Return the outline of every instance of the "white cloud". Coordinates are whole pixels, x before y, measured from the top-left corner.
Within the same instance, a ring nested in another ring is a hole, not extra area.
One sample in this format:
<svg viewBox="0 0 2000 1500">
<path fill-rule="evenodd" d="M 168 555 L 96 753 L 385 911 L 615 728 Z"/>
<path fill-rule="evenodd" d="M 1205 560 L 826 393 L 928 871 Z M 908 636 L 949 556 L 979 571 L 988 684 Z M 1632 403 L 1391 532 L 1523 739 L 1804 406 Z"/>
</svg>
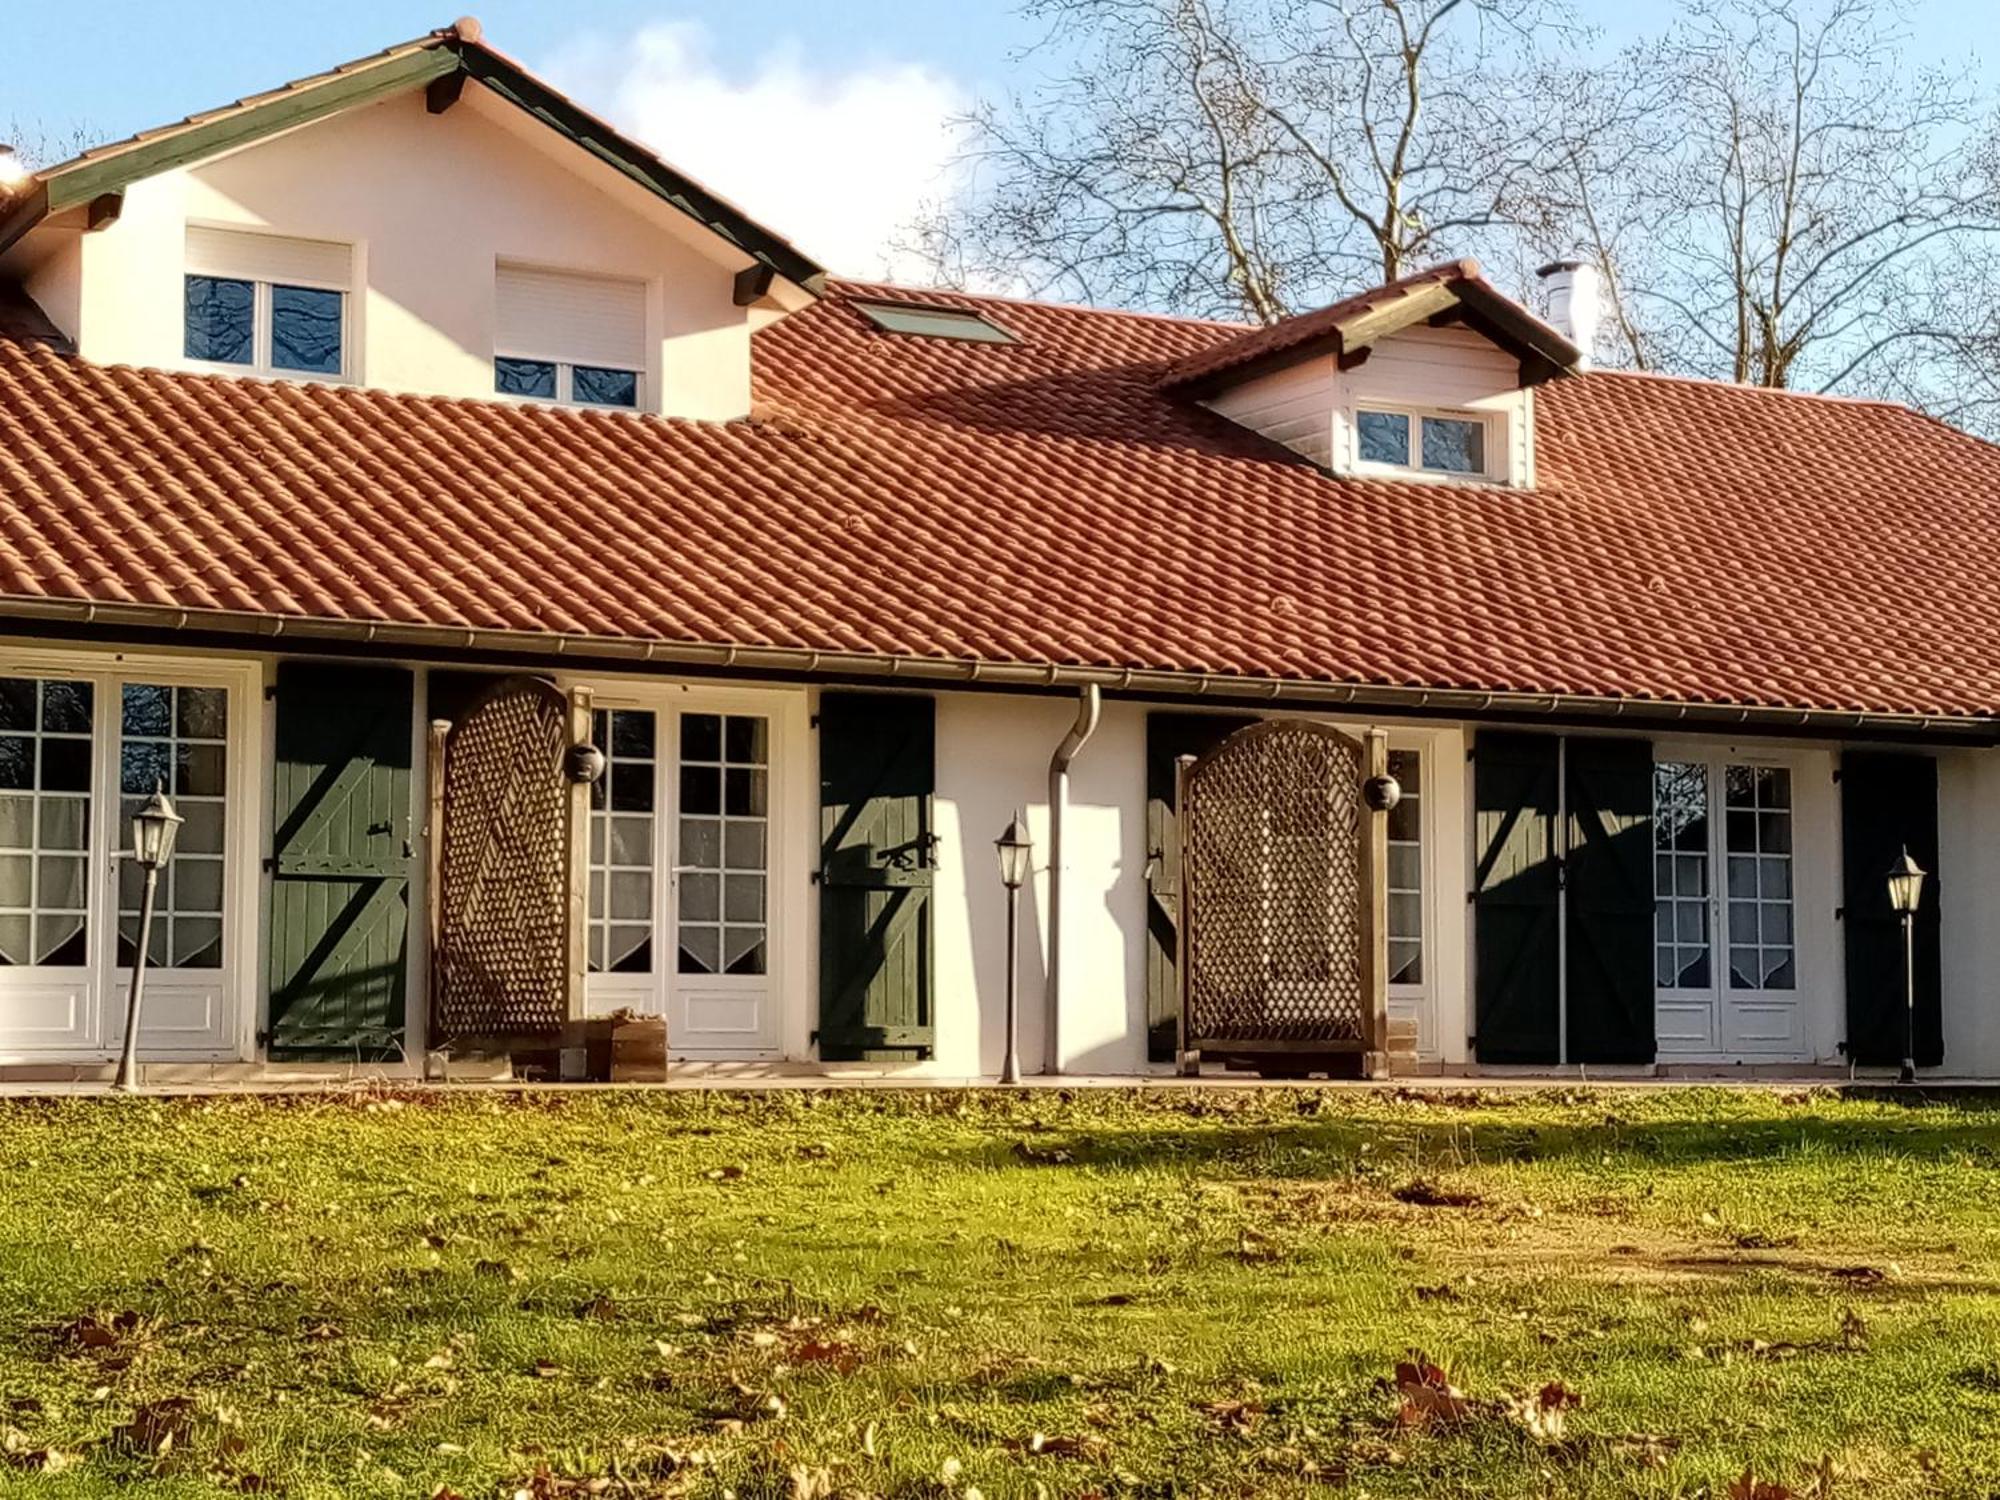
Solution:
<svg viewBox="0 0 2000 1500">
<path fill-rule="evenodd" d="M 572 44 L 549 63 L 546 75 L 578 100 L 838 273 L 865 277 L 922 274 L 895 254 L 892 243 L 925 203 L 948 195 L 957 146 L 951 120 L 968 106 L 969 96 L 949 75 L 917 63 L 887 63 L 834 72 L 812 66 L 795 43 L 780 44 L 743 76 L 730 76 L 714 61 L 705 27 L 693 22 L 654 23 L 619 41 L 597 36 Z"/>
</svg>

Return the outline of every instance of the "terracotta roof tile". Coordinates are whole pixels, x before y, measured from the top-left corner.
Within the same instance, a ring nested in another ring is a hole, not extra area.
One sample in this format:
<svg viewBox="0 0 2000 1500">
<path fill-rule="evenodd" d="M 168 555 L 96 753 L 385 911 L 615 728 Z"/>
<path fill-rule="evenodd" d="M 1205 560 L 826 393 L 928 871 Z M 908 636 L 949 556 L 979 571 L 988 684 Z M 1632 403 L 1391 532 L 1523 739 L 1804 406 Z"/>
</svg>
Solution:
<svg viewBox="0 0 2000 1500">
<path fill-rule="evenodd" d="M 2000 713 L 2000 451 L 1901 408 L 1602 372 L 1536 388 L 1538 490 L 1335 478 L 1159 387 L 1165 370 L 1242 332 L 1213 324 L 840 283 L 824 301 L 757 334 L 757 416 L 716 424 L 92 366 L 40 346 L 0 341 L 0 597 L 164 604 L 180 609 L 941 658 L 1208 672 L 1295 680 L 1936 715 Z M 848 304 L 853 295 L 978 308 L 1020 335 L 1018 344 L 968 343 L 884 333 Z"/>
</svg>

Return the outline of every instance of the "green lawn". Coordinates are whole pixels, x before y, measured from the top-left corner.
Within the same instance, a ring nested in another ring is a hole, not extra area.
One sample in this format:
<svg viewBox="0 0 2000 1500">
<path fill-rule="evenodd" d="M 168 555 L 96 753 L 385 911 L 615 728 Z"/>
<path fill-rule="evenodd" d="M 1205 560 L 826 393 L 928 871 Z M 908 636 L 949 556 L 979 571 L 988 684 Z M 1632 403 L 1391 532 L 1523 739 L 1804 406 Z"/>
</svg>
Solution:
<svg viewBox="0 0 2000 1500">
<path fill-rule="evenodd" d="M 0 1493 L 379 1495 L 982 1495 L 1725 1496 L 1750 1468 L 1772 1495 L 1990 1495 L 2000 1481 L 2000 1109 L 1729 1092 L 1462 1093 L 1445 1102 L 1333 1092 L 1211 1089 L 1200 1093 L 460 1094 L 342 1098 L 17 1102 L 0 1107 Z M 1420 1348 L 1458 1390 L 1397 1393 L 1394 1369 Z"/>
</svg>

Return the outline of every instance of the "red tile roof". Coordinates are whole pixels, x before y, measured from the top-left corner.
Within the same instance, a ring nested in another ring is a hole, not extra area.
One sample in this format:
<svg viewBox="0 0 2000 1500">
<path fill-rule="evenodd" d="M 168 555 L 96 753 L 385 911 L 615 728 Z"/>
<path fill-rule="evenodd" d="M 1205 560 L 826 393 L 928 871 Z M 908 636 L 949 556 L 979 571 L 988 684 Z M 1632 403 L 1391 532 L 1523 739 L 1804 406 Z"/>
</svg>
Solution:
<svg viewBox="0 0 2000 1500">
<path fill-rule="evenodd" d="M 140 603 L 177 609 L 1016 663 L 1057 663 L 1322 682 L 1954 716 L 2000 713 L 2000 450 L 1900 408 L 1604 372 L 1536 388 L 1538 490 L 1335 478 L 1159 387 L 1167 367 L 1242 332 L 1215 324 L 850 285 L 756 335 L 758 416 L 723 425 L 92 366 L 38 346 L 0 342 L 0 599 Z M 853 295 L 976 308 L 1020 337 L 1018 344 L 966 343 L 884 333 L 847 304 Z"/>
<path fill-rule="evenodd" d="M 1335 334 L 1341 324 L 1359 313 L 1387 305 L 1416 290 L 1480 277 L 1478 261 L 1463 259 L 1441 263 L 1366 290 L 1321 308 L 1243 332 L 1233 339 L 1216 341 L 1169 365 L 1162 382 L 1170 386 L 1188 384 L 1319 341 Z"/>
<path fill-rule="evenodd" d="M 1363 345 L 1444 310 L 1486 321 L 1488 335 L 1527 358 L 1539 359 L 1549 375 L 1576 366 L 1580 352 L 1554 329 L 1499 293 L 1483 276 L 1478 261 L 1468 257 L 1435 265 L 1326 306 L 1216 342 L 1169 365 L 1161 383 L 1168 388 L 1204 388 L 1302 358 L 1332 345 L 1346 353 L 1349 338 Z"/>
</svg>

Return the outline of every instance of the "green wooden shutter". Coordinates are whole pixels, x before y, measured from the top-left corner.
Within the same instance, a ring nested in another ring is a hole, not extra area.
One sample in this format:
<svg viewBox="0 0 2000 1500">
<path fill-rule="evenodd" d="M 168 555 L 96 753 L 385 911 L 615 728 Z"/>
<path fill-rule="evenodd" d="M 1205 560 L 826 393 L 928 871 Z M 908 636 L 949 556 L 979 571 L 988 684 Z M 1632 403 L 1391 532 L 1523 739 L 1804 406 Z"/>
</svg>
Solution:
<svg viewBox="0 0 2000 1500">
<path fill-rule="evenodd" d="M 271 1056 L 382 1059 L 399 1056 L 404 1045 L 412 789 L 412 675 L 397 669 L 286 663 L 279 667 L 276 710 L 268 1048 Z"/>
<path fill-rule="evenodd" d="M 1176 791 L 1176 764 L 1181 757 L 1203 755 L 1235 731 L 1258 721 L 1250 716 L 1161 711 L 1148 714 L 1146 751 L 1148 883 L 1146 975 L 1149 1061 L 1175 1061 L 1176 1021 L 1180 1006 L 1178 968 L 1179 881 L 1181 852 Z"/>
<path fill-rule="evenodd" d="M 1576 736 L 1566 741 L 1566 814 L 1570 831 L 1565 871 L 1568 1061 L 1583 1063 L 1652 1063 L 1656 1054 L 1654 979 L 1654 890 L 1652 836 L 1653 762 L 1650 741 Z"/>
<path fill-rule="evenodd" d="M 1543 1064 L 1558 1061 L 1560 945 L 1558 913 L 1560 890 L 1557 837 L 1559 740 L 1554 737 L 1489 731 L 1478 734 L 1474 755 L 1475 847 L 1475 1002 L 1477 1057 L 1485 1063 Z"/>
<path fill-rule="evenodd" d="M 1905 847 L 1925 870 L 1938 871 L 1938 810 L 1936 761 L 1925 755 L 1843 751 L 1840 766 L 1843 831 L 1843 918 L 1847 1003 L 1847 1048 L 1852 1060 L 1869 1065 L 1895 1064 L 1902 1058 L 1905 1038 L 1905 953 L 1901 922 L 1888 904 L 1886 873 Z M 1938 1067 L 1943 1061 L 1939 881 L 1935 873 L 1925 883 L 1915 923 L 1916 1063 Z"/>
<path fill-rule="evenodd" d="M 932 906 L 935 859 L 932 814 L 936 706 L 928 696 L 828 691 L 821 698 L 818 722 L 821 777 L 820 1055 L 823 1060 L 906 1060 L 927 1056 L 934 1043 Z"/>
</svg>

